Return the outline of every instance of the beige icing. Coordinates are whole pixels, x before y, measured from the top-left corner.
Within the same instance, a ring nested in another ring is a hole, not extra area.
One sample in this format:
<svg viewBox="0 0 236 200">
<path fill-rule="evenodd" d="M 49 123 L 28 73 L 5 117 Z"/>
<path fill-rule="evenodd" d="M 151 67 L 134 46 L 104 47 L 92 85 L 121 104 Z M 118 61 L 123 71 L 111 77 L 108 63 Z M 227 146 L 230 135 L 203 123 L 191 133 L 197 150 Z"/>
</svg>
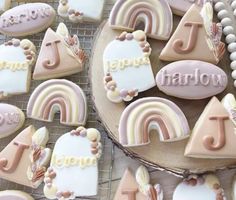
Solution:
<svg viewBox="0 0 236 200">
<path fill-rule="evenodd" d="M 215 56 L 213 50 L 209 49 L 208 43 L 206 39 L 207 34 L 206 30 L 203 26 L 198 28 L 198 34 L 196 44 L 192 51 L 189 53 L 183 54 L 179 54 L 174 50 L 173 45 L 174 44 L 176 40 L 180 39 L 183 41 L 184 47 L 184 49 L 187 45 L 189 40 L 190 32 L 190 27 L 185 25 L 187 21 L 188 22 L 193 22 L 201 24 L 204 24 L 203 19 L 200 14 L 202 7 L 198 6 L 199 5 L 194 4 L 184 16 L 178 26 L 176 30 L 161 53 L 160 58 L 162 60 L 170 61 L 185 60 L 199 60 L 209 62 L 216 64 L 217 64 L 219 60 Z"/>
<path fill-rule="evenodd" d="M 204 146 L 204 138 L 209 137 L 214 137 L 214 146 L 218 143 L 220 138 L 219 135 L 219 125 L 216 120 L 210 120 L 209 118 L 213 116 L 229 116 L 227 111 L 219 101 L 216 97 L 213 97 L 208 104 L 195 125 L 193 129 L 191 137 L 186 147 L 185 152 L 185 156 L 191 157 L 204 158 L 236 158 L 236 150 L 235 139 L 236 141 L 235 127 L 233 123 L 230 119 L 224 120 L 225 138 L 225 145 L 221 146 L 221 148 L 212 150 L 208 149 Z"/>
</svg>

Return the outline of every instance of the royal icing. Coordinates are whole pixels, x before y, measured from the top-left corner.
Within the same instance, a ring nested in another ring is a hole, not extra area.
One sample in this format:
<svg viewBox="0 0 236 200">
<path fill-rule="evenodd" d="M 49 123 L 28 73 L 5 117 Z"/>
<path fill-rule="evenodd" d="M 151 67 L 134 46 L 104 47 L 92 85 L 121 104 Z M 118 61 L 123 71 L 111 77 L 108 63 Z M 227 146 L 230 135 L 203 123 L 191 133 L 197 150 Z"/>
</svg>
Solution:
<svg viewBox="0 0 236 200">
<path fill-rule="evenodd" d="M 214 8 L 217 13 L 217 16 L 219 20 L 220 20 L 223 27 L 223 32 L 226 37 L 225 36 L 225 40 L 228 45 L 227 51 L 228 50 L 230 54 L 231 65 L 230 66 L 233 71 L 232 73 L 232 77 L 233 79 L 236 80 L 236 33 L 233 25 L 235 21 L 236 11 L 236 1 L 234 0 L 230 1 L 214 1 L 215 3 Z M 235 81 L 234 80 L 234 85 L 236 88 L 236 81 Z"/>
<path fill-rule="evenodd" d="M 25 119 L 24 113 L 17 107 L 9 104 L 1 103 L 0 104 L 0 138 L 3 138 L 8 136 L 14 133 L 23 126 Z"/>
<path fill-rule="evenodd" d="M 60 122 L 63 124 L 72 126 L 79 125 L 83 125 L 86 123 L 87 115 L 87 106 L 86 97 L 82 90 L 79 86 L 72 82 L 64 79 L 53 79 L 44 82 L 37 87 L 32 93 L 27 106 L 27 117 L 43 121 L 52 122 L 54 118 L 55 113 L 60 112 Z"/>
<path fill-rule="evenodd" d="M 143 1 L 135 0 L 117 0 L 110 14 L 109 21 L 111 27 L 115 29 L 119 29 L 123 30 L 132 31 L 136 30 L 143 22 L 144 26 L 144 30 L 148 36 L 155 39 L 166 40 L 169 38 L 172 31 L 173 23 L 173 18 L 171 10 L 168 3 L 164 0 L 147 0 Z"/>
<path fill-rule="evenodd" d="M 226 199 L 223 188 L 222 188 L 218 179 L 215 175 L 211 174 L 206 174 L 208 175 L 198 176 L 190 176 L 187 178 L 182 181 L 184 182 L 179 183 L 174 192 L 173 196 L 173 200 L 190 200 L 188 199 L 195 200 L 200 200 L 198 199 L 205 200 L 226 200 Z"/>
<path fill-rule="evenodd" d="M 95 0 L 97 1 L 91 0 L 85 0 L 87 1 L 81 0 L 59 0 L 58 13 L 60 16 L 64 17 L 69 18 L 69 20 L 75 23 L 86 21 L 100 21 L 102 17 L 102 14 L 105 1 L 103 0 Z"/>
<path fill-rule="evenodd" d="M 201 99 L 216 95 L 217 94 L 222 92 L 227 86 L 228 80 L 226 73 L 221 69 L 213 64 L 201 61 L 189 60 L 181 61 L 174 62 L 166 66 L 159 71 L 156 77 L 157 85 L 160 90 L 169 95 L 181 98 L 188 99 Z"/>
<path fill-rule="evenodd" d="M 11 0 L 0 0 L 0 13 L 5 11 L 9 9 L 11 4 Z"/>
<path fill-rule="evenodd" d="M 44 182 L 45 182 L 44 191 L 46 198 L 51 199 L 57 199 L 61 200 L 74 199 L 80 196 L 93 196 L 97 194 L 98 174 L 98 160 L 101 156 L 101 152 L 100 133 L 96 129 L 92 128 L 86 129 L 82 127 L 77 128 L 77 129 L 63 135 L 58 139 L 55 145 L 53 152 L 50 166 L 47 171 L 45 175 Z"/>
<path fill-rule="evenodd" d="M 121 116 L 119 124 L 119 142 L 124 146 L 135 146 L 146 145 L 150 143 L 149 134 L 150 130 L 155 130 L 159 133 L 159 137 L 162 142 L 167 142 L 181 140 L 189 136 L 190 129 L 186 118 L 184 114 L 177 105 L 166 99 L 155 97 L 149 97 L 145 98 L 142 98 L 133 102 L 126 107 Z"/>
<path fill-rule="evenodd" d="M 135 177 L 133 176 L 132 172 L 128 169 L 127 168 L 121 180 L 113 200 L 163 200 L 163 192 L 161 187 L 158 183 L 154 185 L 150 184 L 150 178 L 149 174 L 147 170 L 144 166 L 141 166 L 137 169 Z"/>
<path fill-rule="evenodd" d="M 223 98 L 221 102 L 227 111 L 228 111 L 229 115 L 229 116 L 231 120 L 234 124 L 236 127 L 236 100 L 234 95 L 230 93 L 228 94 Z"/>
<path fill-rule="evenodd" d="M 222 27 L 219 23 L 217 24 L 213 23 L 213 9 L 211 3 L 207 2 L 203 6 L 195 4 L 194 3 L 184 16 L 180 22 L 176 30 L 161 53 L 159 59 L 168 61 L 187 60 L 199 60 L 217 64 L 223 56 L 225 51 L 225 44 L 221 42 Z"/>
<path fill-rule="evenodd" d="M 236 139 L 235 131 L 235 127 L 234 123 L 230 120 L 230 116 L 228 112 L 217 98 L 213 97 L 208 104 L 193 128 L 191 136 L 185 150 L 185 156 L 191 157 L 204 158 L 236 158 L 236 148 L 234 143 L 234 139 Z"/>
<path fill-rule="evenodd" d="M 4 191 L 0 191 L 0 200 L 33 200 L 35 199 L 28 194 L 24 192 L 16 190 L 6 190 Z"/>
<path fill-rule="evenodd" d="M 37 33 L 42 31 L 46 28 L 50 26 L 54 20 L 55 16 L 55 12 L 53 8 L 49 5 L 44 3 L 26 3 L 28 4 L 23 4 L 15 7 L 3 13 L 0 18 L 0 32 L 7 35 L 16 36 L 23 36 Z"/>
<path fill-rule="evenodd" d="M 0 99 L 9 96 L 16 94 L 28 93 L 30 83 L 31 75 L 31 68 L 35 62 L 36 57 L 35 52 L 36 54 L 36 49 L 33 43 L 26 39 L 20 40 L 16 39 L 12 39 L 5 43 L 0 46 Z M 12 80 L 13 80 L 18 84 L 13 84 Z"/>
<path fill-rule="evenodd" d="M 104 81 L 105 88 L 107 92 L 107 96 L 110 101 L 117 103 L 121 102 L 122 100 L 127 101 L 131 100 L 141 92 L 151 88 L 155 86 L 155 80 L 153 74 L 149 57 L 151 53 L 151 48 L 149 44 L 146 40 L 146 34 L 142 31 L 137 31 L 130 33 L 124 32 L 108 45 L 104 51 L 103 57 L 104 73 L 105 74 Z"/>
<path fill-rule="evenodd" d="M 196 0 L 167 0 L 167 1 L 169 4 L 174 13 L 178 15 L 183 16 L 194 3 L 198 1 Z"/>
<path fill-rule="evenodd" d="M 30 187 L 36 188 L 40 185 L 43 180 L 46 169 L 45 167 L 49 162 L 51 154 L 51 150 L 45 147 L 48 140 L 48 132 L 45 127 L 41 128 L 36 131 L 33 126 L 29 126 L 29 127 L 25 129 L 14 138 L 0 153 L 0 177 L 7 180 Z"/>
<path fill-rule="evenodd" d="M 33 79 L 39 80 L 53 78 L 57 78 L 73 74 L 79 72 L 83 70 L 83 65 L 85 61 L 85 55 L 84 51 L 80 47 L 80 43 L 78 38 L 76 35 L 70 36 L 67 27 L 61 22 L 58 26 L 56 33 L 50 27 L 47 31 L 44 37 L 39 54 L 35 67 L 33 75 Z"/>
</svg>

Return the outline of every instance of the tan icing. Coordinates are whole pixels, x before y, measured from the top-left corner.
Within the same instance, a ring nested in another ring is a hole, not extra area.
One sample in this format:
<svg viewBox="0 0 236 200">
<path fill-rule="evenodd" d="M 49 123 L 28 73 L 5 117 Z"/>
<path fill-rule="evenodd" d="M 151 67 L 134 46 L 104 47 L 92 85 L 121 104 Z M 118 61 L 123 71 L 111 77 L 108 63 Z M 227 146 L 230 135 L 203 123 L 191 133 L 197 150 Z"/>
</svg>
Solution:
<svg viewBox="0 0 236 200">
<path fill-rule="evenodd" d="M 212 116 L 228 116 L 228 112 L 226 110 L 216 97 L 213 97 L 206 107 L 202 114 L 195 125 L 193 129 L 191 137 L 186 147 L 185 152 L 185 156 L 191 157 L 206 158 L 236 158 L 236 150 L 235 139 L 236 141 L 235 127 L 233 123 L 230 119 L 224 120 L 225 134 L 225 144 L 222 148 L 215 150 L 211 150 L 207 149 L 204 145 L 203 140 L 206 136 L 209 137 L 209 136 L 214 138 L 214 145 L 216 145 L 219 139 L 219 125 L 216 120 L 210 120 L 209 118 Z"/>
<path fill-rule="evenodd" d="M 198 30 L 198 34 L 196 44 L 192 51 L 185 54 L 178 54 L 173 48 L 173 44 L 174 44 L 176 40 L 180 39 L 183 43 L 184 44 L 184 48 L 188 45 L 189 39 L 190 30 L 191 30 L 189 26 L 185 26 L 186 22 L 193 22 L 201 24 L 203 24 L 203 20 L 200 14 L 201 9 L 202 7 L 195 4 L 194 4 L 184 16 L 178 26 L 176 30 L 161 53 L 160 58 L 162 60 L 172 61 L 181 60 L 195 60 L 193 59 L 209 62 L 216 64 L 217 64 L 219 60 L 214 56 L 214 52 L 210 49 L 206 40 L 207 33 L 204 27 L 199 27 Z"/>
</svg>

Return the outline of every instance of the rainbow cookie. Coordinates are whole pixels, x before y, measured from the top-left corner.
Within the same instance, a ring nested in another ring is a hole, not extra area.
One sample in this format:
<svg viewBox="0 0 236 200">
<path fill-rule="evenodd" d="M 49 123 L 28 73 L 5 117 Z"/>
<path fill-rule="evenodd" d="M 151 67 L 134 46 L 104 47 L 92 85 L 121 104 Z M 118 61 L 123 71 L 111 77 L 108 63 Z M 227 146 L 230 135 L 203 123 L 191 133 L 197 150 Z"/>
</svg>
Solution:
<svg viewBox="0 0 236 200">
<path fill-rule="evenodd" d="M 202 113 L 195 125 L 192 131 L 192 133 L 185 150 L 185 156 L 189 157 L 200 158 L 216 159 L 223 158 L 236 158 L 236 147 L 235 143 L 236 137 L 235 130 L 235 125 L 230 118 L 231 117 L 228 111 L 224 106 L 227 104 L 224 101 L 224 105 L 214 96 L 209 102 Z"/>
<path fill-rule="evenodd" d="M 107 98 L 114 103 L 118 103 L 122 101 L 130 101 L 141 92 L 149 89 L 155 86 L 155 81 L 149 57 L 151 53 L 151 48 L 149 43 L 147 42 L 145 33 L 142 31 L 136 31 L 132 33 L 122 32 L 117 38 L 108 44 L 104 51 L 103 58 L 103 65 L 105 77 L 104 78 L 104 85 L 107 92 Z"/>
<path fill-rule="evenodd" d="M 29 89 L 31 78 L 31 69 L 35 62 L 36 56 L 36 49 L 33 43 L 26 39 L 21 40 L 17 39 L 11 39 L 5 43 L 0 46 L 0 99 L 9 96 L 19 94 L 27 93 Z M 13 84 L 13 82 L 16 83 L 18 84 Z"/>
<path fill-rule="evenodd" d="M 35 199 L 28 194 L 24 192 L 16 190 L 3 190 L 5 191 L 0 191 L 0 200 L 33 200 Z"/>
<path fill-rule="evenodd" d="M 166 99 L 155 97 L 148 97 L 137 100 L 126 107 L 121 116 L 119 124 L 119 142 L 124 146 L 136 146 L 145 145 L 150 143 L 149 134 L 151 130 L 157 130 L 160 136 L 160 140 L 164 142 L 170 142 L 174 141 L 181 140 L 189 136 L 190 131 L 189 127 L 188 122 L 184 114 L 177 105 L 170 101 Z"/>
<path fill-rule="evenodd" d="M 44 183 L 45 181 L 44 192 L 46 198 L 51 199 L 65 200 L 74 199 L 77 197 L 93 196 L 97 194 L 98 174 L 98 161 L 102 153 L 100 139 L 100 135 L 99 131 L 93 128 L 85 129 L 84 127 L 80 127 L 70 132 L 66 133 L 59 138 L 56 142 L 53 152 L 50 166 L 45 174 Z"/>
<path fill-rule="evenodd" d="M 138 0 L 117 0 L 110 14 L 109 21 L 110 25 L 113 29 L 117 29 L 129 31 L 133 31 L 143 22 L 145 26 L 144 31 L 146 32 L 147 36 L 155 39 L 166 40 L 170 37 L 172 30 L 173 23 L 173 19 L 172 12 L 166 0 L 146 0 L 142 1 Z"/>
<path fill-rule="evenodd" d="M 77 125 L 83 125 L 86 123 L 87 113 L 87 104 L 85 95 L 80 87 L 74 83 L 70 81 L 63 79 L 53 79 L 44 82 L 37 87 L 33 92 L 29 100 L 27 108 L 27 117 L 43 121 L 52 122 L 54 118 L 56 112 L 60 111 L 60 121 L 62 124 L 74 126 Z"/>
<path fill-rule="evenodd" d="M 8 136 L 14 133 L 23 126 L 25 120 L 25 116 L 21 109 L 18 108 L 18 107 L 8 104 L 4 103 L 0 103 L 0 138 L 3 138 Z"/>
<path fill-rule="evenodd" d="M 165 61 L 191 60 L 197 60 L 204 61 L 216 64 L 220 61 L 224 54 L 225 50 L 225 43 L 221 42 L 222 30 L 222 25 L 219 23 L 213 23 L 213 9 L 211 4 L 212 3 L 208 2 L 202 5 L 200 4 L 193 4 L 181 20 L 178 26 L 170 39 L 162 51 L 159 58 Z"/>
<path fill-rule="evenodd" d="M 81 49 L 79 40 L 77 35 L 70 36 L 68 29 L 64 23 L 60 23 L 55 33 L 50 27 L 46 32 L 44 38 L 42 42 L 41 47 L 37 61 L 35 67 L 33 75 L 33 79 L 38 80 L 48 79 L 53 78 L 57 78 L 70 75 L 79 72 L 83 70 L 83 66 L 85 61 L 85 52 Z"/>
<path fill-rule="evenodd" d="M 159 200 L 163 200 L 163 191 L 159 183 L 154 185 L 150 184 L 150 178 L 149 173 L 145 167 L 141 166 L 137 169 L 135 177 L 129 169 L 126 169 L 122 178 L 119 185 L 113 200 Z"/>
<path fill-rule="evenodd" d="M 192 175 L 185 179 L 180 183 L 179 183 L 174 192 L 172 200 L 190 200 L 188 199 L 195 200 L 226 200 L 226 199 L 223 188 L 221 186 L 218 177 L 212 174 L 205 174 L 207 175 L 200 176 L 196 176 Z"/>
<path fill-rule="evenodd" d="M 51 150 L 45 147 L 49 139 L 49 135 L 48 131 L 44 126 L 36 131 L 32 125 L 25 129 L 14 138 L 0 153 L 0 178 L 30 187 L 36 188 L 42 183 L 46 169 L 46 167 L 50 160 L 51 154 Z"/>
</svg>

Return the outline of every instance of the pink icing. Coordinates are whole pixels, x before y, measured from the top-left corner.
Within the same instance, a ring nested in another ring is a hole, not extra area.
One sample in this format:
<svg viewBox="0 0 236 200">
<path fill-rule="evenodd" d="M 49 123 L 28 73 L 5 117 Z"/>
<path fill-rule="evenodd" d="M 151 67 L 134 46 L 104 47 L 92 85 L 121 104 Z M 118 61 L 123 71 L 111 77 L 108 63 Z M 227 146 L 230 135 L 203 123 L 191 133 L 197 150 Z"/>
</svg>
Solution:
<svg viewBox="0 0 236 200">
<path fill-rule="evenodd" d="M 17 6 L 7 11 L 1 15 L 0 20 L 0 31 L 6 34 L 17 36 L 36 33 L 41 31 L 49 26 L 53 21 L 55 16 L 55 12 L 53 8 L 49 5 L 44 3 L 29 3 L 27 4 L 23 4 L 19 6 Z"/>
<path fill-rule="evenodd" d="M 0 103 L 0 137 L 5 134 L 7 133 L 11 133 L 17 130 L 24 120 L 24 118 L 22 118 L 23 114 L 21 110 L 18 108 L 12 105 L 3 103 Z"/>
<path fill-rule="evenodd" d="M 201 99 L 209 97 L 217 94 L 222 92 L 226 88 L 228 81 L 227 76 L 223 70 L 213 64 L 201 61 L 189 60 L 183 60 L 185 61 L 180 61 L 172 63 L 166 66 L 159 71 L 156 77 L 157 86 L 160 90 L 169 95 L 181 98 L 190 99 Z"/>
</svg>

